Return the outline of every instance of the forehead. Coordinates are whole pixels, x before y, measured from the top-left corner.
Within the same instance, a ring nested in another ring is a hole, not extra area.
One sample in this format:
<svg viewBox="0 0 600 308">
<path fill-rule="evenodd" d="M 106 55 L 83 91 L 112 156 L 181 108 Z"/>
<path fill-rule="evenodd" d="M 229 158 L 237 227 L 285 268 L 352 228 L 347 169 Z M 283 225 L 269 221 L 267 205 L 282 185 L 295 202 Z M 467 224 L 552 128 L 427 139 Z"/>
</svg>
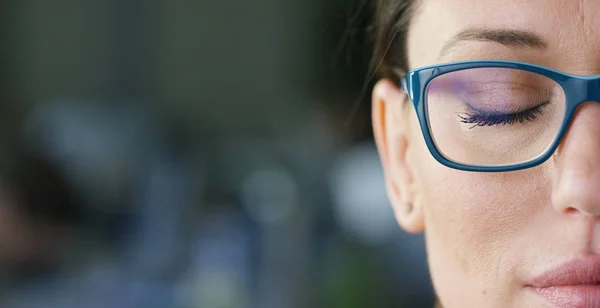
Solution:
<svg viewBox="0 0 600 308">
<path fill-rule="evenodd" d="M 600 69 L 600 55 L 595 55 L 600 48 L 600 1 L 591 0 L 436 0 L 420 0 L 416 9 L 408 36 L 408 56 L 411 68 L 454 60 L 467 60 L 470 56 L 477 58 L 477 49 L 485 49 L 487 58 L 504 58 L 518 60 L 525 60 L 500 44 L 476 42 L 464 42 L 457 52 L 464 58 L 458 59 L 440 59 L 439 55 L 446 42 L 459 32 L 471 28 L 502 29 L 521 30 L 536 33 L 548 43 L 548 48 L 542 54 L 538 51 L 531 54 L 537 56 L 552 56 L 555 61 L 561 58 L 587 63 L 594 62 Z"/>
</svg>

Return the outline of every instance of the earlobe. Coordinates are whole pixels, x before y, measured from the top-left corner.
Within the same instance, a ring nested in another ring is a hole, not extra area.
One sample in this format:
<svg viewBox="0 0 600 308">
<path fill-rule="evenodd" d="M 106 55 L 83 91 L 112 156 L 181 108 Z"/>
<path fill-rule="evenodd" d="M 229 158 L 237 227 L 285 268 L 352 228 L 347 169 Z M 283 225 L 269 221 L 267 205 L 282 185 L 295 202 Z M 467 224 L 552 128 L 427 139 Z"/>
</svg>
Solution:
<svg viewBox="0 0 600 308">
<path fill-rule="evenodd" d="M 388 195 L 394 210 L 397 221 L 406 231 L 414 233 L 422 232 L 424 228 L 424 221 L 422 205 L 415 199 L 415 189 L 413 171 L 408 162 L 410 145 L 409 123 L 403 107 L 408 101 L 407 96 L 393 83 L 387 80 L 381 80 L 376 85 L 373 91 L 372 102 L 372 119 L 374 135 L 378 150 L 385 174 Z"/>
</svg>

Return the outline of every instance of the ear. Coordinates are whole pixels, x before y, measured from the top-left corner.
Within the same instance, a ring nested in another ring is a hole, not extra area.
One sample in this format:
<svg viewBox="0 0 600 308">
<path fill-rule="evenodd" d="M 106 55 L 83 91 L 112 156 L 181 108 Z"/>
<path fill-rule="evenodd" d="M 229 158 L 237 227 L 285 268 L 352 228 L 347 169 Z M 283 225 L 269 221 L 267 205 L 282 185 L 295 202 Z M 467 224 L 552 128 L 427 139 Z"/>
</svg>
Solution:
<svg viewBox="0 0 600 308">
<path fill-rule="evenodd" d="M 424 231 L 424 213 L 422 204 L 416 200 L 413 170 L 408 160 L 408 153 L 411 147 L 410 128 L 409 117 L 406 113 L 406 106 L 409 102 L 407 95 L 393 83 L 387 80 L 380 80 L 374 88 L 372 98 L 372 120 L 375 139 L 385 174 L 388 195 L 394 210 L 397 221 L 407 232 L 418 233 Z"/>
</svg>

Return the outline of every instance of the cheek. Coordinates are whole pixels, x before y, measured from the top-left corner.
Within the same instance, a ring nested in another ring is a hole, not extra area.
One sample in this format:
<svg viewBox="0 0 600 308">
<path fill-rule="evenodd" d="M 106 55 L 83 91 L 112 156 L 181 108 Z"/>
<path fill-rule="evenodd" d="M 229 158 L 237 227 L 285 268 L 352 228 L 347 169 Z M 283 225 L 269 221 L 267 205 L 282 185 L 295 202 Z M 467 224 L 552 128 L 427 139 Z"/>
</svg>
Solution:
<svg viewBox="0 0 600 308">
<path fill-rule="evenodd" d="M 542 168 L 536 168 L 510 173 L 478 173 L 458 171 L 441 165 L 432 157 L 423 142 L 416 142 L 412 153 L 415 170 L 415 179 L 419 188 L 419 201 L 424 210 L 427 242 L 430 266 L 438 292 L 444 289 L 461 288 L 461 292 L 454 290 L 451 294 L 465 294 L 463 288 L 474 288 L 468 294 L 487 294 L 486 296 L 506 296 L 512 286 L 499 283 L 516 285 L 516 270 L 519 265 L 519 255 L 531 242 L 523 237 L 524 231 L 529 221 L 541 212 L 549 202 L 548 182 Z M 457 278 L 462 280 L 457 285 Z M 491 292 L 495 288 L 499 292 Z"/>
</svg>

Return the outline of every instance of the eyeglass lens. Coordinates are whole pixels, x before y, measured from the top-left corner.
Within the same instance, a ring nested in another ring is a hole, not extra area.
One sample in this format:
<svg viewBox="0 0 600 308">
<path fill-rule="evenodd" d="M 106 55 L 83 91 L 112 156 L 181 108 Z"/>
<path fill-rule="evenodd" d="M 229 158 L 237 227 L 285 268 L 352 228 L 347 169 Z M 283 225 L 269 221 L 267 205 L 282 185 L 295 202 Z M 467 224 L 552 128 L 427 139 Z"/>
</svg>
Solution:
<svg viewBox="0 0 600 308">
<path fill-rule="evenodd" d="M 448 159 L 457 163 L 481 166 L 498 166 L 519 164 L 533 160 L 546 153 L 556 138 L 563 123 L 566 110 L 566 102 L 564 90 L 557 82 L 545 76 L 523 70 L 507 68 L 471 68 L 444 74 L 435 78 L 428 84 L 426 92 L 426 105 L 427 119 L 433 141 L 440 153 Z"/>
</svg>

